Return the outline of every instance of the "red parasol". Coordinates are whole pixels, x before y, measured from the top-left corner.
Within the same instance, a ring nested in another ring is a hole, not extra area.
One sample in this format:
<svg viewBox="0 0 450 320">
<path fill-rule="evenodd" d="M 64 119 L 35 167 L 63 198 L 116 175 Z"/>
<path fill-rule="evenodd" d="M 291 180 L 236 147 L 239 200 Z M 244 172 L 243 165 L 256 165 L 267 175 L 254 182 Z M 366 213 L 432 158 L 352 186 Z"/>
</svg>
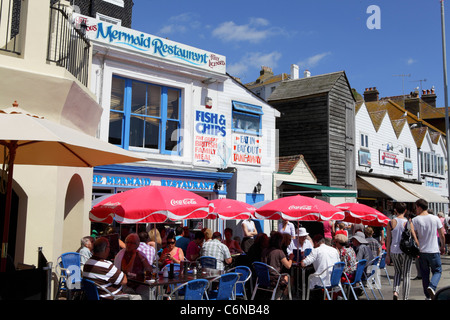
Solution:
<svg viewBox="0 0 450 320">
<path fill-rule="evenodd" d="M 256 210 L 255 215 L 257 219 L 269 219 L 276 220 L 281 219 L 293 221 L 316 221 L 339 220 L 344 220 L 344 212 L 332 205 L 322 200 L 299 195 L 284 197 L 272 201 Z"/>
<path fill-rule="evenodd" d="M 345 217 L 343 221 L 354 223 L 360 223 L 365 225 L 374 226 L 386 226 L 390 220 L 389 218 L 377 210 L 373 208 L 363 204 L 357 203 L 343 203 L 335 206 L 345 212 Z"/>
<path fill-rule="evenodd" d="M 146 187 L 132 189 L 122 193 L 118 193 L 100 202 L 93 207 L 90 212 L 90 220 L 94 222 L 112 223 L 114 218 L 119 223 L 135 224 L 138 223 L 160 223 L 167 220 L 200 219 L 206 218 L 208 214 L 212 211 L 212 206 L 208 200 L 192 192 L 179 188 L 163 186 L 148 186 Z"/>
<path fill-rule="evenodd" d="M 255 218 L 254 213 L 256 209 L 254 206 L 238 200 L 224 198 L 222 199 L 217 199 L 210 201 L 214 206 L 214 211 L 207 217 L 213 219 L 218 217 L 224 220 L 235 220 L 240 219 L 244 220 L 250 218 Z"/>
</svg>

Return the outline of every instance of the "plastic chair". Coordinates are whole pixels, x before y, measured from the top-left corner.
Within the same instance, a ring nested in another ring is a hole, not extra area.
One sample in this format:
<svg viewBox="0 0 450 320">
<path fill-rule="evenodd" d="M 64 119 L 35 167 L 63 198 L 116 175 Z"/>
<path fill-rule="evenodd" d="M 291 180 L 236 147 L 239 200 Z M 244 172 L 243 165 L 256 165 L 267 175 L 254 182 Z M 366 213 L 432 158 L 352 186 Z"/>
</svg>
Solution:
<svg viewBox="0 0 450 320">
<path fill-rule="evenodd" d="M 105 294 L 110 296 L 113 300 L 124 299 L 128 299 L 130 295 L 126 294 L 116 295 L 114 294 L 106 288 L 101 286 L 97 284 L 93 281 L 89 279 L 83 277 L 82 281 L 83 291 L 86 299 L 89 300 L 100 300 L 102 299 L 98 291 L 100 287 L 104 292 L 105 290 Z"/>
<path fill-rule="evenodd" d="M 375 257 L 370 263 L 367 268 L 367 274 L 365 275 L 366 279 L 366 283 L 369 288 L 372 292 L 373 296 L 377 301 L 378 299 L 373 289 L 374 286 L 378 291 L 382 299 L 384 300 L 383 293 L 382 295 L 381 288 L 381 283 L 379 273 L 379 268 L 378 264 L 379 264 L 380 257 Z"/>
<path fill-rule="evenodd" d="M 58 286 L 57 299 L 61 293 L 65 291 L 67 294 L 67 299 L 70 300 L 72 299 L 72 294 L 76 292 L 81 292 L 82 287 L 82 283 L 80 258 L 80 254 L 76 252 L 68 252 L 63 254 L 57 259 L 56 268 L 59 268 L 59 282 Z"/>
<path fill-rule="evenodd" d="M 450 300 L 450 286 L 447 286 L 440 289 L 435 293 L 434 300 Z"/>
<path fill-rule="evenodd" d="M 202 268 L 218 269 L 217 268 L 217 260 L 215 257 L 207 256 L 202 256 L 198 258 L 198 262 L 199 261 Z"/>
<path fill-rule="evenodd" d="M 253 262 L 252 265 L 255 271 L 257 277 L 256 282 L 252 295 L 251 300 L 253 300 L 258 290 L 272 292 L 271 300 L 274 300 L 281 280 L 283 276 L 288 276 L 288 288 L 289 300 L 293 300 L 292 299 L 290 284 L 290 275 L 286 273 L 280 274 L 276 269 L 271 266 L 261 262 Z M 275 283 L 275 286 L 271 284 L 270 272 L 270 271 L 277 276 Z"/>
<path fill-rule="evenodd" d="M 212 282 L 219 280 L 218 289 L 208 292 L 207 295 L 208 300 L 235 300 L 235 295 L 234 295 L 236 283 L 241 275 L 235 272 L 226 273 L 211 280 Z"/>
<path fill-rule="evenodd" d="M 386 265 L 386 258 L 387 252 L 383 252 L 385 253 L 382 253 L 379 264 L 379 267 L 380 271 L 381 269 L 385 270 L 386 275 L 390 286 L 391 284 L 391 282 Z"/>
<path fill-rule="evenodd" d="M 158 297 L 159 300 L 163 300 L 165 298 L 172 300 L 174 296 L 178 299 L 178 291 L 184 288 L 184 300 L 203 300 L 206 295 L 207 297 L 207 290 L 209 286 L 209 282 L 204 279 L 196 279 L 184 283 L 178 286 L 169 294 L 165 294 Z"/>
<path fill-rule="evenodd" d="M 324 297 L 327 296 L 328 300 L 333 300 L 329 293 L 338 292 L 334 290 L 339 290 L 342 294 L 345 301 L 347 298 L 341 283 L 341 279 L 345 266 L 345 262 L 338 262 L 331 266 L 330 266 L 319 274 L 314 273 L 308 276 L 308 282 L 315 277 L 319 278 L 322 284 L 322 289 L 324 289 Z M 327 285 L 326 286 L 321 276 L 325 273 L 330 273 L 330 285 Z M 307 300 L 309 300 L 310 290 L 309 288 L 307 295 Z M 329 272 L 331 268 L 331 273 Z"/>
<path fill-rule="evenodd" d="M 363 277 L 365 267 L 367 263 L 367 260 L 363 259 L 357 262 L 357 267 L 355 272 L 355 276 L 353 282 L 350 282 L 350 281 L 345 273 L 344 273 L 346 280 L 347 281 L 341 284 L 346 285 L 348 285 L 352 292 L 355 299 L 356 300 L 358 300 L 357 296 L 354 290 L 354 289 L 361 288 L 364 292 L 368 300 L 370 300 L 370 299 L 365 289 L 365 287 L 362 281 L 362 275 Z"/>
<path fill-rule="evenodd" d="M 228 270 L 228 272 L 235 272 L 241 275 L 236 283 L 235 290 L 234 294 L 235 298 L 240 297 L 244 298 L 244 300 L 247 300 L 247 295 L 245 287 L 248 280 L 250 280 L 250 286 L 252 290 L 251 277 L 252 277 L 252 273 L 249 267 L 245 266 L 238 266 Z"/>
</svg>

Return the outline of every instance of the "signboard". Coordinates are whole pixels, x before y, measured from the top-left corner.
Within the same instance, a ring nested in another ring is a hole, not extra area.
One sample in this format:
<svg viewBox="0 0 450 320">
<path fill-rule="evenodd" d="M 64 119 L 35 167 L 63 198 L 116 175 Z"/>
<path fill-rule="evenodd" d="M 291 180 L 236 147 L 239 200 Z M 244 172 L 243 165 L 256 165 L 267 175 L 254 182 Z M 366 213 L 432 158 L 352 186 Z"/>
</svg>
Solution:
<svg viewBox="0 0 450 320">
<path fill-rule="evenodd" d="M 367 167 L 371 167 L 371 153 L 368 151 L 363 150 L 359 150 L 358 153 L 359 165 L 362 166 Z"/>
<path fill-rule="evenodd" d="M 261 144 L 261 137 L 257 136 L 235 133 L 234 133 L 232 137 L 233 144 L 232 149 L 232 162 L 236 164 L 255 165 L 261 165 L 261 159 L 262 153 Z"/>
<path fill-rule="evenodd" d="M 379 163 L 382 165 L 390 166 L 394 167 L 398 167 L 398 154 L 383 150 L 379 150 Z"/>
<path fill-rule="evenodd" d="M 404 174 L 411 175 L 413 174 L 413 165 L 411 161 L 406 160 L 403 162 L 403 166 Z"/>
<path fill-rule="evenodd" d="M 80 27 L 82 24 L 86 26 L 86 36 L 89 40 L 105 44 L 111 46 L 118 47 L 147 55 L 182 64 L 198 68 L 223 74 L 226 74 L 226 58 L 223 56 L 179 43 L 135 30 L 108 23 L 89 17 L 74 13 L 73 15 L 75 27 Z"/>
<path fill-rule="evenodd" d="M 230 153 L 229 149 L 226 144 L 226 139 L 227 131 L 225 115 L 201 110 L 195 110 L 194 133 L 194 164 L 201 166 L 212 166 L 226 168 L 228 164 Z"/>
</svg>

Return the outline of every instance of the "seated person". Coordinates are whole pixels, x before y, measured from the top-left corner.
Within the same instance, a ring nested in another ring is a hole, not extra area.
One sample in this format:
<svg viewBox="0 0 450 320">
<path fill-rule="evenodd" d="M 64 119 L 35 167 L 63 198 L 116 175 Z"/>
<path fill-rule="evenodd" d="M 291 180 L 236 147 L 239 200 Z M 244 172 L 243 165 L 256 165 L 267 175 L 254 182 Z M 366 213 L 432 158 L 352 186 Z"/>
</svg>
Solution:
<svg viewBox="0 0 450 320">
<path fill-rule="evenodd" d="M 167 237 L 167 247 L 163 249 L 159 261 L 160 266 L 163 267 L 168 264 L 173 263 L 180 264 L 181 261 L 184 261 L 184 255 L 183 250 L 175 246 L 176 242 L 174 235 L 171 235 Z"/>
<path fill-rule="evenodd" d="M 298 230 L 296 239 L 292 240 L 288 248 L 287 247 L 287 252 L 291 259 L 293 259 L 294 253 L 295 252 L 300 252 L 300 255 L 298 257 L 299 262 L 302 258 L 306 249 L 313 249 L 313 244 L 309 235 L 305 228 L 299 228 Z"/>
<path fill-rule="evenodd" d="M 223 242 L 229 249 L 231 254 L 242 253 L 243 253 L 243 251 L 240 246 L 238 241 L 232 239 L 233 233 L 232 229 L 231 228 L 227 228 L 224 230 L 224 234 L 225 238 L 223 241 Z"/>
<path fill-rule="evenodd" d="M 200 258 L 200 250 L 203 244 L 205 237 L 204 233 L 200 231 L 196 231 L 194 236 L 194 240 L 191 241 L 188 245 L 186 252 L 186 256 L 187 260 L 192 261 L 196 261 L 199 256 Z"/>
<path fill-rule="evenodd" d="M 221 242 L 221 236 L 220 232 L 214 232 L 211 240 L 204 243 L 200 251 L 200 256 L 211 256 L 216 258 L 217 262 L 216 269 L 221 270 L 225 270 L 225 264 L 232 264 L 232 258 L 229 250 L 227 246 Z"/>
<path fill-rule="evenodd" d="M 99 295 L 101 299 L 112 299 L 111 295 L 101 288 L 105 288 L 113 294 L 117 296 L 123 296 L 124 299 L 129 299 L 138 300 L 142 298 L 138 295 L 128 295 L 124 294 L 123 288 L 127 283 L 127 278 L 125 274 L 111 262 L 105 259 L 108 257 L 110 249 L 109 242 L 106 238 L 101 237 L 96 240 L 93 245 L 93 256 L 85 262 L 83 269 L 83 277 L 92 281 L 100 286 L 99 291 Z"/>
<path fill-rule="evenodd" d="M 79 251 L 80 257 L 80 263 L 81 269 L 85 263 L 92 255 L 92 251 L 93 247 L 94 239 L 92 236 L 86 236 L 81 239 L 81 247 Z"/>
</svg>

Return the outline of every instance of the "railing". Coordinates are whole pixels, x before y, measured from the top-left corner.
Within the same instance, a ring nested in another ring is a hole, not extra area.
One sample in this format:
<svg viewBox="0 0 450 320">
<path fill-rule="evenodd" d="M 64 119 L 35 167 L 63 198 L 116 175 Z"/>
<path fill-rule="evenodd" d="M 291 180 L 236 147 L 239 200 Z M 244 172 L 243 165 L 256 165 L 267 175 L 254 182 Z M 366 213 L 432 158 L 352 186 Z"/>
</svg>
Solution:
<svg viewBox="0 0 450 320">
<path fill-rule="evenodd" d="M 63 67 L 78 79 L 82 83 L 87 87 L 88 81 L 90 59 L 89 57 L 90 43 L 81 30 L 75 27 L 65 7 L 58 3 L 50 6 L 50 14 L 49 35 L 47 61 L 53 62 L 57 65 Z"/>
<path fill-rule="evenodd" d="M 17 54 L 21 53 L 19 46 L 18 36 L 19 32 L 20 19 L 21 7 L 21 0 L 0 0 L 0 50 Z"/>
</svg>

